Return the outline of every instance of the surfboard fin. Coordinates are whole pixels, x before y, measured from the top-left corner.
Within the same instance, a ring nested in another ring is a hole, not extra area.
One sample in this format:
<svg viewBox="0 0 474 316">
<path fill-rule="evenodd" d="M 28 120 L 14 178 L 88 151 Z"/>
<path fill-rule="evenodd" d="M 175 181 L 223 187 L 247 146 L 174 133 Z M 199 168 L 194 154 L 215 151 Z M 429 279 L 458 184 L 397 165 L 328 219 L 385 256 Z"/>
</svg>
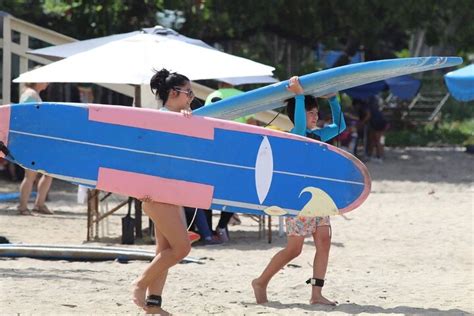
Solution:
<svg viewBox="0 0 474 316">
<path fill-rule="evenodd" d="M 286 211 L 280 207 L 276 206 L 271 206 L 267 208 L 264 211 L 267 215 L 272 216 L 282 216 L 287 214 L 287 211 Z"/>
</svg>

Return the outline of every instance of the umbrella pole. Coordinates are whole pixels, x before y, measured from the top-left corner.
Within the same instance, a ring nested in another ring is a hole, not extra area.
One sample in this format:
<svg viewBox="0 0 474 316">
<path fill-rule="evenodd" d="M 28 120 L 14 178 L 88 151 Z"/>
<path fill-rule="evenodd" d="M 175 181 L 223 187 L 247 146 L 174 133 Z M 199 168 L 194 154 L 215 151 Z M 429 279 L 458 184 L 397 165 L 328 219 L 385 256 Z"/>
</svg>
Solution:
<svg viewBox="0 0 474 316">
<path fill-rule="evenodd" d="M 135 205 L 135 237 L 138 238 L 142 238 L 142 211 L 141 204 L 139 201 L 135 200 L 134 207 Z M 133 103 L 134 107 L 141 107 L 141 86 L 139 85 L 135 85 L 134 88 L 134 101 Z"/>
<path fill-rule="evenodd" d="M 141 107 L 141 86 L 139 85 L 135 85 L 134 88 L 134 99 L 133 106 L 136 107 Z"/>
</svg>

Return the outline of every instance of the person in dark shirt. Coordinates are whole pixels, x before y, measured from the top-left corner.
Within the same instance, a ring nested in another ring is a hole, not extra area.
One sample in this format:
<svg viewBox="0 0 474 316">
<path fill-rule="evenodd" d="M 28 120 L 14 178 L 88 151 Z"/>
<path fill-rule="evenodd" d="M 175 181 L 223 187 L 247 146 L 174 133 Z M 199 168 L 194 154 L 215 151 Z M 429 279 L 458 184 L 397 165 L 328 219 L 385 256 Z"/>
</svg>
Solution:
<svg viewBox="0 0 474 316">
<path fill-rule="evenodd" d="M 383 162 L 384 154 L 384 146 L 383 141 L 384 134 L 388 127 L 388 123 L 382 113 L 379 109 L 377 99 L 374 97 L 366 99 L 354 99 L 353 104 L 358 111 L 360 119 L 359 126 L 363 129 L 366 125 L 367 131 L 367 141 L 366 154 L 368 159 L 377 162 Z M 376 157 L 374 159 L 372 156 L 375 148 Z"/>
</svg>

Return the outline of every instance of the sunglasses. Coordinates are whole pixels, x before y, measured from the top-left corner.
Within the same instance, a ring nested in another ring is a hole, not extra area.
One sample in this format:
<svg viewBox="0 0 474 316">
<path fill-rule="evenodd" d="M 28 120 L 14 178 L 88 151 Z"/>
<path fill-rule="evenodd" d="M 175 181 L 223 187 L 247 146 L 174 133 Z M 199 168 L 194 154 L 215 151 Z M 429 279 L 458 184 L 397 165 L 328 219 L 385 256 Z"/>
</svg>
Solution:
<svg viewBox="0 0 474 316">
<path fill-rule="evenodd" d="M 191 90 L 183 90 L 178 88 L 174 88 L 174 90 L 180 92 L 184 93 L 189 97 L 193 97 L 195 96 L 193 91 Z"/>
</svg>

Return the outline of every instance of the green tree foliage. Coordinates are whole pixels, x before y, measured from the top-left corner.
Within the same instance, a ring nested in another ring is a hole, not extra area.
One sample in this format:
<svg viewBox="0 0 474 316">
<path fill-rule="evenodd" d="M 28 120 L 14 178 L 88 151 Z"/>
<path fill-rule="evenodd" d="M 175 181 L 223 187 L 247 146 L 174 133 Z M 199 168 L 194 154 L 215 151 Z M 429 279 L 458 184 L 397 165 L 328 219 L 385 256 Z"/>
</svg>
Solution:
<svg viewBox="0 0 474 316">
<path fill-rule="evenodd" d="M 314 51 L 318 44 L 324 44 L 326 48 L 344 50 L 347 56 L 338 62 L 343 65 L 356 50 L 364 48 L 366 60 L 395 57 L 395 53 L 414 46 L 414 35 L 422 34 L 422 42 L 443 48 L 438 54 L 460 54 L 474 51 L 474 0 L 406 0 L 402 2 L 398 0 L 264 0 L 260 1 L 250 0 L 229 1 L 225 0 L 71 0 L 2 0 L 1 9 L 30 22 L 47 27 L 79 39 L 83 39 L 131 31 L 156 25 L 156 12 L 166 9 L 183 11 L 186 20 L 180 32 L 188 36 L 199 38 L 226 51 L 276 66 L 278 77 L 285 78 L 292 74 L 300 74 L 315 70 Z"/>
<path fill-rule="evenodd" d="M 230 1 L 220 0 L 200 1 L 174 1 L 169 4 L 186 13 L 187 22 L 182 29 L 183 33 L 200 38 L 209 43 L 219 43 L 228 51 L 277 66 L 277 74 L 281 77 L 308 72 L 315 68 L 312 56 L 315 47 L 321 42 L 331 49 L 343 49 L 349 57 L 359 49 L 364 48 L 366 60 L 370 60 L 395 57 L 395 53 L 409 47 L 414 34 L 423 31 L 425 44 L 441 46 L 440 54 L 458 54 L 474 50 L 474 23 L 466 23 L 474 20 L 474 0 L 464 0 L 441 1 L 433 0 L 407 0 L 402 3 L 397 0 L 380 1 L 376 0 L 295 0 L 291 1 L 279 0 L 256 1 L 250 0 Z M 338 63 L 343 64 L 347 63 L 347 58 Z"/>
<path fill-rule="evenodd" d="M 156 24 L 156 12 L 163 9 L 163 1 L 106 0 L 2 0 L 2 5 L 0 9 L 8 12 L 16 17 L 41 26 L 46 27 L 67 35 L 80 39 L 86 39 L 119 33 L 137 30 L 143 27 L 150 27 Z"/>
</svg>

